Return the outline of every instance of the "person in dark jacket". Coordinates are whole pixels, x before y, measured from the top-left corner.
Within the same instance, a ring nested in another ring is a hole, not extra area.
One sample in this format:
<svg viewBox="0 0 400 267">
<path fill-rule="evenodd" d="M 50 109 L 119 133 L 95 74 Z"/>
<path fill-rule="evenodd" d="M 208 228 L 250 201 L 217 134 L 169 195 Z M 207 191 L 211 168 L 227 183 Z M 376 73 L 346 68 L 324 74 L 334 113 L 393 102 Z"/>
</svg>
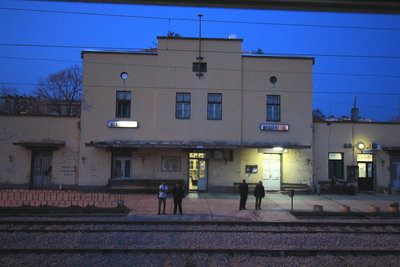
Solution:
<svg viewBox="0 0 400 267">
<path fill-rule="evenodd" d="M 255 206 L 256 209 L 261 209 L 261 201 L 265 196 L 265 190 L 263 186 L 262 181 L 259 181 L 259 182 L 256 186 L 254 190 L 254 195 L 256 199 Z"/>
<path fill-rule="evenodd" d="M 244 178 L 243 181 L 239 186 L 240 200 L 240 205 L 239 210 L 246 209 L 245 207 L 246 205 L 248 194 L 248 186 Z"/>
<path fill-rule="evenodd" d="M 172 193 L 174 201 L 174 213 L 172 214 L 176 214 L 177 210 L 178 207 L 179 209 L 180 214 L 182 214 L 182 199 L 184 198 L 185 194 L 183 186 L 182 186 L 178 183 L 177 182 L 175 186 L 173 189 Z"/>
</svg>

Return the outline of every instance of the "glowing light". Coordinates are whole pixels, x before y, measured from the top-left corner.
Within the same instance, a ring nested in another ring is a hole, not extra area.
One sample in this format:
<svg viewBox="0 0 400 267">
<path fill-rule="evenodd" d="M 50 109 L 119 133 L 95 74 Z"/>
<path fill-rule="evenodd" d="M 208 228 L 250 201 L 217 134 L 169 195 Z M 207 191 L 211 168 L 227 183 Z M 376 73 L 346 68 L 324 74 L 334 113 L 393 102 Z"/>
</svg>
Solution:
<svg viewBox="0 0 400 267">
<path fill-rule="evenodd" d="M 365 144 L 362 142 L 358 142 L 357 145 L 356 145 L 359 150 L 363 150 L 365 148 Z"/>
</svg>

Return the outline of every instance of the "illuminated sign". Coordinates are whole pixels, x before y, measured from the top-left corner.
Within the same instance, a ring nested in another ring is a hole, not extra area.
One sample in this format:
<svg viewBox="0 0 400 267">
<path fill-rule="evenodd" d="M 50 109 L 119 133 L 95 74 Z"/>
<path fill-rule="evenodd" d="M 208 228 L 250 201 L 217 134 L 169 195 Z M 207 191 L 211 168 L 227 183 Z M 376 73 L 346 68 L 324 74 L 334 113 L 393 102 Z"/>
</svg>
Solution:
<svg viewBox="0 0 400 267">
<path fill-rule="evenodd" d="M 112 120 L 114 121 L 109 121 L 107 122 L 107 126 L 110 128 L 137 128 L 138 126 L 138 122 L 136 121 L 120 121 Z"/>
<path fill-rule="evenodd" d="M 270 124 L 262 123 L 264 124 L 260 124 L 260 130 L 265 131 L 288 131 L 289 129 L 289 125 L 287 124 Z"/>
</svg>

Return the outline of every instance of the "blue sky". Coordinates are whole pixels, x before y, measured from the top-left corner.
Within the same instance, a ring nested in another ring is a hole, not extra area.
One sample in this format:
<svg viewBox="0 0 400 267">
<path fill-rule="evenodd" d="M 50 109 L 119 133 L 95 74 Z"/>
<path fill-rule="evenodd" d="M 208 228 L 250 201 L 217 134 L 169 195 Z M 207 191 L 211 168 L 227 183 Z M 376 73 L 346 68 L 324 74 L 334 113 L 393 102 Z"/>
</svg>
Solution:
<svg viewBox="0 0 400 267">
<path fill-rule="evenodd" d="M 21 93 L 28 93 L 34 89 L 40 78 L 75 64 L 81 64 L 80 51 L 93 47 L 130 48 L 135 49 L 155 47 L 157 41 L 156 36 L 165 35 L 169 31 L 176 32 L 185 37 L 198 37 L 198 14 L 203 14 L 203 37 L 227 38 L 231 33 L 244 40 L 243 49 L 247 51 L 262 49 L 266 54 L 315 57 L 313 85 L 314 109 L 321 109 L 325 115 L 332 115 L 336 116 L 349 115 L 356 95 L 361 117 L 372 118 L 376 121 L 386 121 L 400 114 L 400 15 L 389 15 L 284 11 L 183 7 L 152 6 L 26 1 L 6 1 L 0 1 L 0 87 L 17 87 Z M 74 46 L 75 48 L 50 46 Z M 93 13 L 98 15 L 82 14 Z"/>
</svg>

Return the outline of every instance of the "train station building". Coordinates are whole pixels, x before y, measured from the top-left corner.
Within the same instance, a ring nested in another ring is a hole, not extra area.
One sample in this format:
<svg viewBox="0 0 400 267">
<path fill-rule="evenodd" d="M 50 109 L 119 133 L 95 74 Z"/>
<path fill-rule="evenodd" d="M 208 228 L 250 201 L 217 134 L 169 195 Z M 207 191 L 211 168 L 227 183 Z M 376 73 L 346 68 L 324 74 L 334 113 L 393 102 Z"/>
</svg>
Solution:
<svg viewBox="0 0 400 267">
<path fill-rule="evenodd" d="M 313 188 L 321 181 L 327 181 L 334 176 L 339 180 L 352 180 L 360 190 L 380 190 L 385 187 L 399 187 L 400 165 L 400 124 L 388 124 L 352 122 L 345 123 L 312 122 L 312 83 L 314 59 L 299 57 L 276 57 L 243 53 L 241 39 L 180 38 L 158 37 L 158 47 L 147 51 L 131 52 L 83 51 L 83 81 L 81 111 L 80 116 L 41 116 L 1 115 L 0 148 L 3 156 L 0 160 L 0 183 L 1 187 L 97 189 L 101 190 L 136 189 L 151 181 L 157 184 L 162 180 L 181 180 L 190 191 L 232 191 L 234 184 L 245 178 L 249 184 L 263 181 L 266 190 L 276 191 L 295 186 Z"/>
</svg>

